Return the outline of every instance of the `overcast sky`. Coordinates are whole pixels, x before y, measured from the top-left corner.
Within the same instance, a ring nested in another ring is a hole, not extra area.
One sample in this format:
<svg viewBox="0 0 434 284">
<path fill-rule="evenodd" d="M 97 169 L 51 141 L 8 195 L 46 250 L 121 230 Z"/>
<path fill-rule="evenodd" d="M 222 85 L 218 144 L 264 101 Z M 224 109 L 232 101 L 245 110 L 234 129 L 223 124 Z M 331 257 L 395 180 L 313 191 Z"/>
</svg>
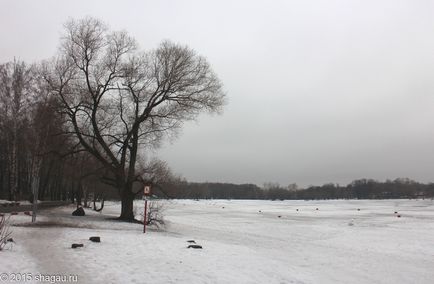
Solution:
<svg viewBox="0 0 434 284">
<path fill-rule="evenodd" d="M 78 18 L 90 15 L 101 19 L 109 24 L 112 29 L 124 29 L 137 39 L 143 49 L 154 49 L 164 38 L 186 44 L 208 59 L 223 83 L 229 102 L 221 116 L 202 115 L 197 122 L 186 123 L 180 136 L 157 151 L 157 155 L 168 162 L 173 170 L 191 181 L 211 181 L 261 184 L 272 181 L 285 185 L 295 182 L 303 186 L 332 182 L 345 184 L 355 179 L 364 177 L 382 180 L 407 177 L 425 182 L 434 180 L 434 1 L 400 0 L 380 1 L 320 0 L 290 1 L 203 1 L 68 1 L 0 0 L 0 62 L 11 61 L 14 57 L 30 62 L 48 58 L 55 54 L 64 22 L 70 17 Z"/>
</svg>

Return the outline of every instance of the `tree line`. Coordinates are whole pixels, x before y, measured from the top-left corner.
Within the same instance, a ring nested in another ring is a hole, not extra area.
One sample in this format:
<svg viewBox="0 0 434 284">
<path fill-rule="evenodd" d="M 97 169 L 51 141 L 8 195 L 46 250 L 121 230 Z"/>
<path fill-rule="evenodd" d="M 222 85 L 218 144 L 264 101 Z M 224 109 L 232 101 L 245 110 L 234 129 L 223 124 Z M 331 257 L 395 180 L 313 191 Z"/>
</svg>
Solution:
<svg viewBox="0 0 434 284">
<path fill-rule="evenodd" d="M 40 200 L 70 200 L 80 203 L 91 191 L 97 194 L 103 192 L 103 188 L 99 178 L 102 174 L 95 160 L 89 155 L 84 152 L 74 150 L 76 142 L 72 136 L 68 134 L 67 126 L 61 114 L 58 100 L 50 94 L 44 86 L 39 73 L 38 66 L 26 64 L 25 62 L 14 60 L 15 61 L 0 64 L 0 199 L 15 200 L 34 200 L 33 192 L 38 192 L 36 198 Z"/>
<path fill-rule="evenodd" d="M 398 178 L 394 180 L 387 180 L 383 182 L 370 179 L 357 179 L 345 186 L 332 183 L 328 183 L 321 186 L 310 186 L 306 188 L 298 188 L 296 184 L 291 184 L 285 187 L 281 186 L 276 183 L 267 183 L 262 187 L 252 184 L 210 183 L 195 183 L 180 179 L 175 182 L 165 185 L 165 191 L 160 195 L 172 198 L 201 199 L 251 199 L 274 200 L 295 200 L 299 199 L 303 200 L 336 199 L 371 199 L 430 198 L 434 198 L 434 183 L 423 184 L 406 178 Z"/>
</svg>

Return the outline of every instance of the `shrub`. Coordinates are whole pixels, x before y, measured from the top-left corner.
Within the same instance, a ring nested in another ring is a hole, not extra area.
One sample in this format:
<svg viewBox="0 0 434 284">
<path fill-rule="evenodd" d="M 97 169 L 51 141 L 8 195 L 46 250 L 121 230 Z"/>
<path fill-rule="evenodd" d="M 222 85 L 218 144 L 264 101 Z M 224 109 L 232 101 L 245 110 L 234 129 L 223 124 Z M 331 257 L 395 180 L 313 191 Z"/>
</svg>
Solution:
<svg viewBox="0 0 434 284">
<path fill-rule="evenodd" d="M 0 218 L 0 252 L 4 248 L 11 234 L 9 223 L 9 218 L 11 217 L 6 217 L 3 215 L 1 215 Z"/>
<path fill-rule="evenodd" d="M 160 201 L 148 201 L 148 203 L 147 220 L 146 225 L 153 225 L 158 228 L 159 228 L 165 225 L 163 214 L 165 210 L 164 202 Z M 138 214 L 138 208 L 134 206 L 134 214 L 135 216 L 139 215 L 140 217 L 140 221 L 143 222 L 144 217 L 144 213 L 143 211 Z"/>
</svg>

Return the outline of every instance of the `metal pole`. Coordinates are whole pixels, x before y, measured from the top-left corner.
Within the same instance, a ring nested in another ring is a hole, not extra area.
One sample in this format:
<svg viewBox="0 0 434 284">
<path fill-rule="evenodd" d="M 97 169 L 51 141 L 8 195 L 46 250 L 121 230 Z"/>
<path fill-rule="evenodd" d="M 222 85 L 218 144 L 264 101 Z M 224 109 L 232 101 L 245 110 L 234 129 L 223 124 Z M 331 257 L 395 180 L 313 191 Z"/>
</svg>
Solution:
<svg viewBox="0 0 434 284">
<path fill-rule="evenodd" d="M 147 214 L 147 199 L 145 199 L 144 210 L 144 224 L 143 233 L 147 232 L 146 231 Z"/>
</svg>

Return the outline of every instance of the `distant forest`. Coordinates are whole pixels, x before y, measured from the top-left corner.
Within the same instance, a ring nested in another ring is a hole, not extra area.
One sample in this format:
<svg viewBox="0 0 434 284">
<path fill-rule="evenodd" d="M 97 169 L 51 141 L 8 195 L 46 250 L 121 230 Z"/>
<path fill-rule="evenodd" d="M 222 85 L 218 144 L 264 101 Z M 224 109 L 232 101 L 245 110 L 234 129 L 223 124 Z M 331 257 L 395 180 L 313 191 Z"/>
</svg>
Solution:
<svg viewBox="0 0 434 284">
<path fill-rule="evenodd" d="M 286 187 L 283 187 L 275 183 L 267 183 L 262 187 L 252 184 L 208 183 L 195 183 L 183 181 L 170 185 L 166 185 L 165 195 L 170 198 L 201 199 L 254 199 L 275 200 L 302 199 L 306 200 L 321 199 L 388 199 L 411 198 L 434 198 L 434 183 L 425 184 L 417 182 L 407 178 L 399 178 L 394 180 L 389 180 L 382 182 L 371 179 L 358 179 L 345 186 L 341 186 L 337 184 L 329 183 L 319 186 L 312 186 L 305 188 L 298 188 L 296 184 L 292 184 Z"/>
</svg>

